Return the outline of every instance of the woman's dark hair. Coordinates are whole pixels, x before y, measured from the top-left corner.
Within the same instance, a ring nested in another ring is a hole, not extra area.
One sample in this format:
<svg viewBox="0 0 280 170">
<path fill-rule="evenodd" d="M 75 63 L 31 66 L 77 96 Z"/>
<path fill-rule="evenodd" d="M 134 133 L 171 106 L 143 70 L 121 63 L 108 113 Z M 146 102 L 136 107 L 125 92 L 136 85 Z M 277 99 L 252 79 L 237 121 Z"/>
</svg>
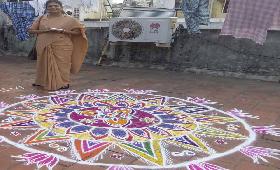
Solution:
<svg viewBox="0 0 280 170">
<path fill-rule="evenodd" d="M 49 3 L 56 3 L 60 5 L 62 7 L 63 7 L 62 2 L 58 0 L 47 0 L 45 4 L 45 9 L 44 14 L 48 13 L 47 12 L 47 8 Z M 63 13 L 65 13 L 64 10 Z"/>
<path fill-rule="evenodd" d="M 63 7 L 62 2 L 58 0 L 47 0 L 45 4 L 45 9 L 47 9 L 49 3 L 56 3 L 60 5 L 62 7 Z"/>
</svg>

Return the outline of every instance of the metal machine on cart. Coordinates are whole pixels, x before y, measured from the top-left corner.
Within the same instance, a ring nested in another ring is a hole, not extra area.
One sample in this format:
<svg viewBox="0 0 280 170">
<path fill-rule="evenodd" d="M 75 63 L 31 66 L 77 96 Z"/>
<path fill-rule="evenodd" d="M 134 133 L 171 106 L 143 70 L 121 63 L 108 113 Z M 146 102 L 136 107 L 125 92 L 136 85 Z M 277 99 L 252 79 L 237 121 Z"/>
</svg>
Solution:
<svg viewBox="0 0 280 170">
<path fill-rule="evenodd" d="M 125 6 L 120 12 L 119 17 L 113 18 L 110 20 L 109 29 L 109 42 L 151 42 L 156 44 L 156 46 L 163 47 L 170 47 L 172 39 L 172 34 L 174 33 L 177 19 L 176 15 L 176 11 L 173 9 L 162 8 L 144 7 L 137 7 Z"/>
</svg>

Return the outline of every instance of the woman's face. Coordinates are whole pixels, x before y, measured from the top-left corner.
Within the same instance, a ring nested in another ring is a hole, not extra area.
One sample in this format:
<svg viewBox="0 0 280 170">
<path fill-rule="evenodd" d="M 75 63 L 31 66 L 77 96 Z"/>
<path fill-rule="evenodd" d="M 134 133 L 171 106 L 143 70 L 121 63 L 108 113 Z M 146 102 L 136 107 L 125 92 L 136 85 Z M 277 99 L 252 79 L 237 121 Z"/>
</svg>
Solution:
<svg viewBox="0 0 280 170">
<path fill-rule="evenodd" d="M 54 2 L 50 2 L 47 6 L 47 12 L 50 13 L 56 14 L 57 13 L 61 13 L 62 11 L 62 6 L 61 8 L 60 4 Z"/>
</svg>

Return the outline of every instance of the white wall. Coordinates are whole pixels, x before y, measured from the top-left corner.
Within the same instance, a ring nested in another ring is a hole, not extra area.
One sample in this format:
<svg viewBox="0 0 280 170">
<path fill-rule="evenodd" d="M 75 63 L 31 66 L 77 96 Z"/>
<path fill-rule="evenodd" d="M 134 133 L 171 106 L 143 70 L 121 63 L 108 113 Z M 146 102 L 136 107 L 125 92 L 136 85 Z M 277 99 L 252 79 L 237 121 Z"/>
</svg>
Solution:
<svg viewBox="0 0 280 170">
<path fill-rule="evenodd" d="M 153 7 L 157 8 L 161 8 L 174 9 L 175 7 L 175 0 L 153 0 Z"/>
</svg>

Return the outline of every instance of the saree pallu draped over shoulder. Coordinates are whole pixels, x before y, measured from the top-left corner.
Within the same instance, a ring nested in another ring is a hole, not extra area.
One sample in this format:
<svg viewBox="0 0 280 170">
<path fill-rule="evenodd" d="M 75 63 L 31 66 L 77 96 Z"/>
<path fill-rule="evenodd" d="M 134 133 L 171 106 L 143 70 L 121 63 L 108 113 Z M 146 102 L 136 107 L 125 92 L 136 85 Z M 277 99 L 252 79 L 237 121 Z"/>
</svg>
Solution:
<svg viewBox="0 0 280 170">
<path fill-rule="evenodd" d="M 31 27 L 31 29 L 41 29 L 58 28 L 63 29 L 69 31 L 76 29 L 80 30 L 81 34 L 77 35 L 73 35 L 60 33 L 49 32 L 38 34 L 36 46 L 37 54 L 37 74 L 35 83 L 43 87 L 48 90 L 56 90 L 62 87 L 67 86 L 70 82 L 70 73 L 78 73 L 84 60 L 84 58 L 87 52 L 88 46 L 87 38 L 86 38 L 84 26 L 80 24 L 77 20 L 73 18 L 68 16 L 64 16 L 52 18 L 48 18 L 47 16 L 43 16 L 40 22 L 40 26 L 38 21 L 35 21 Z"/>
</svg>

